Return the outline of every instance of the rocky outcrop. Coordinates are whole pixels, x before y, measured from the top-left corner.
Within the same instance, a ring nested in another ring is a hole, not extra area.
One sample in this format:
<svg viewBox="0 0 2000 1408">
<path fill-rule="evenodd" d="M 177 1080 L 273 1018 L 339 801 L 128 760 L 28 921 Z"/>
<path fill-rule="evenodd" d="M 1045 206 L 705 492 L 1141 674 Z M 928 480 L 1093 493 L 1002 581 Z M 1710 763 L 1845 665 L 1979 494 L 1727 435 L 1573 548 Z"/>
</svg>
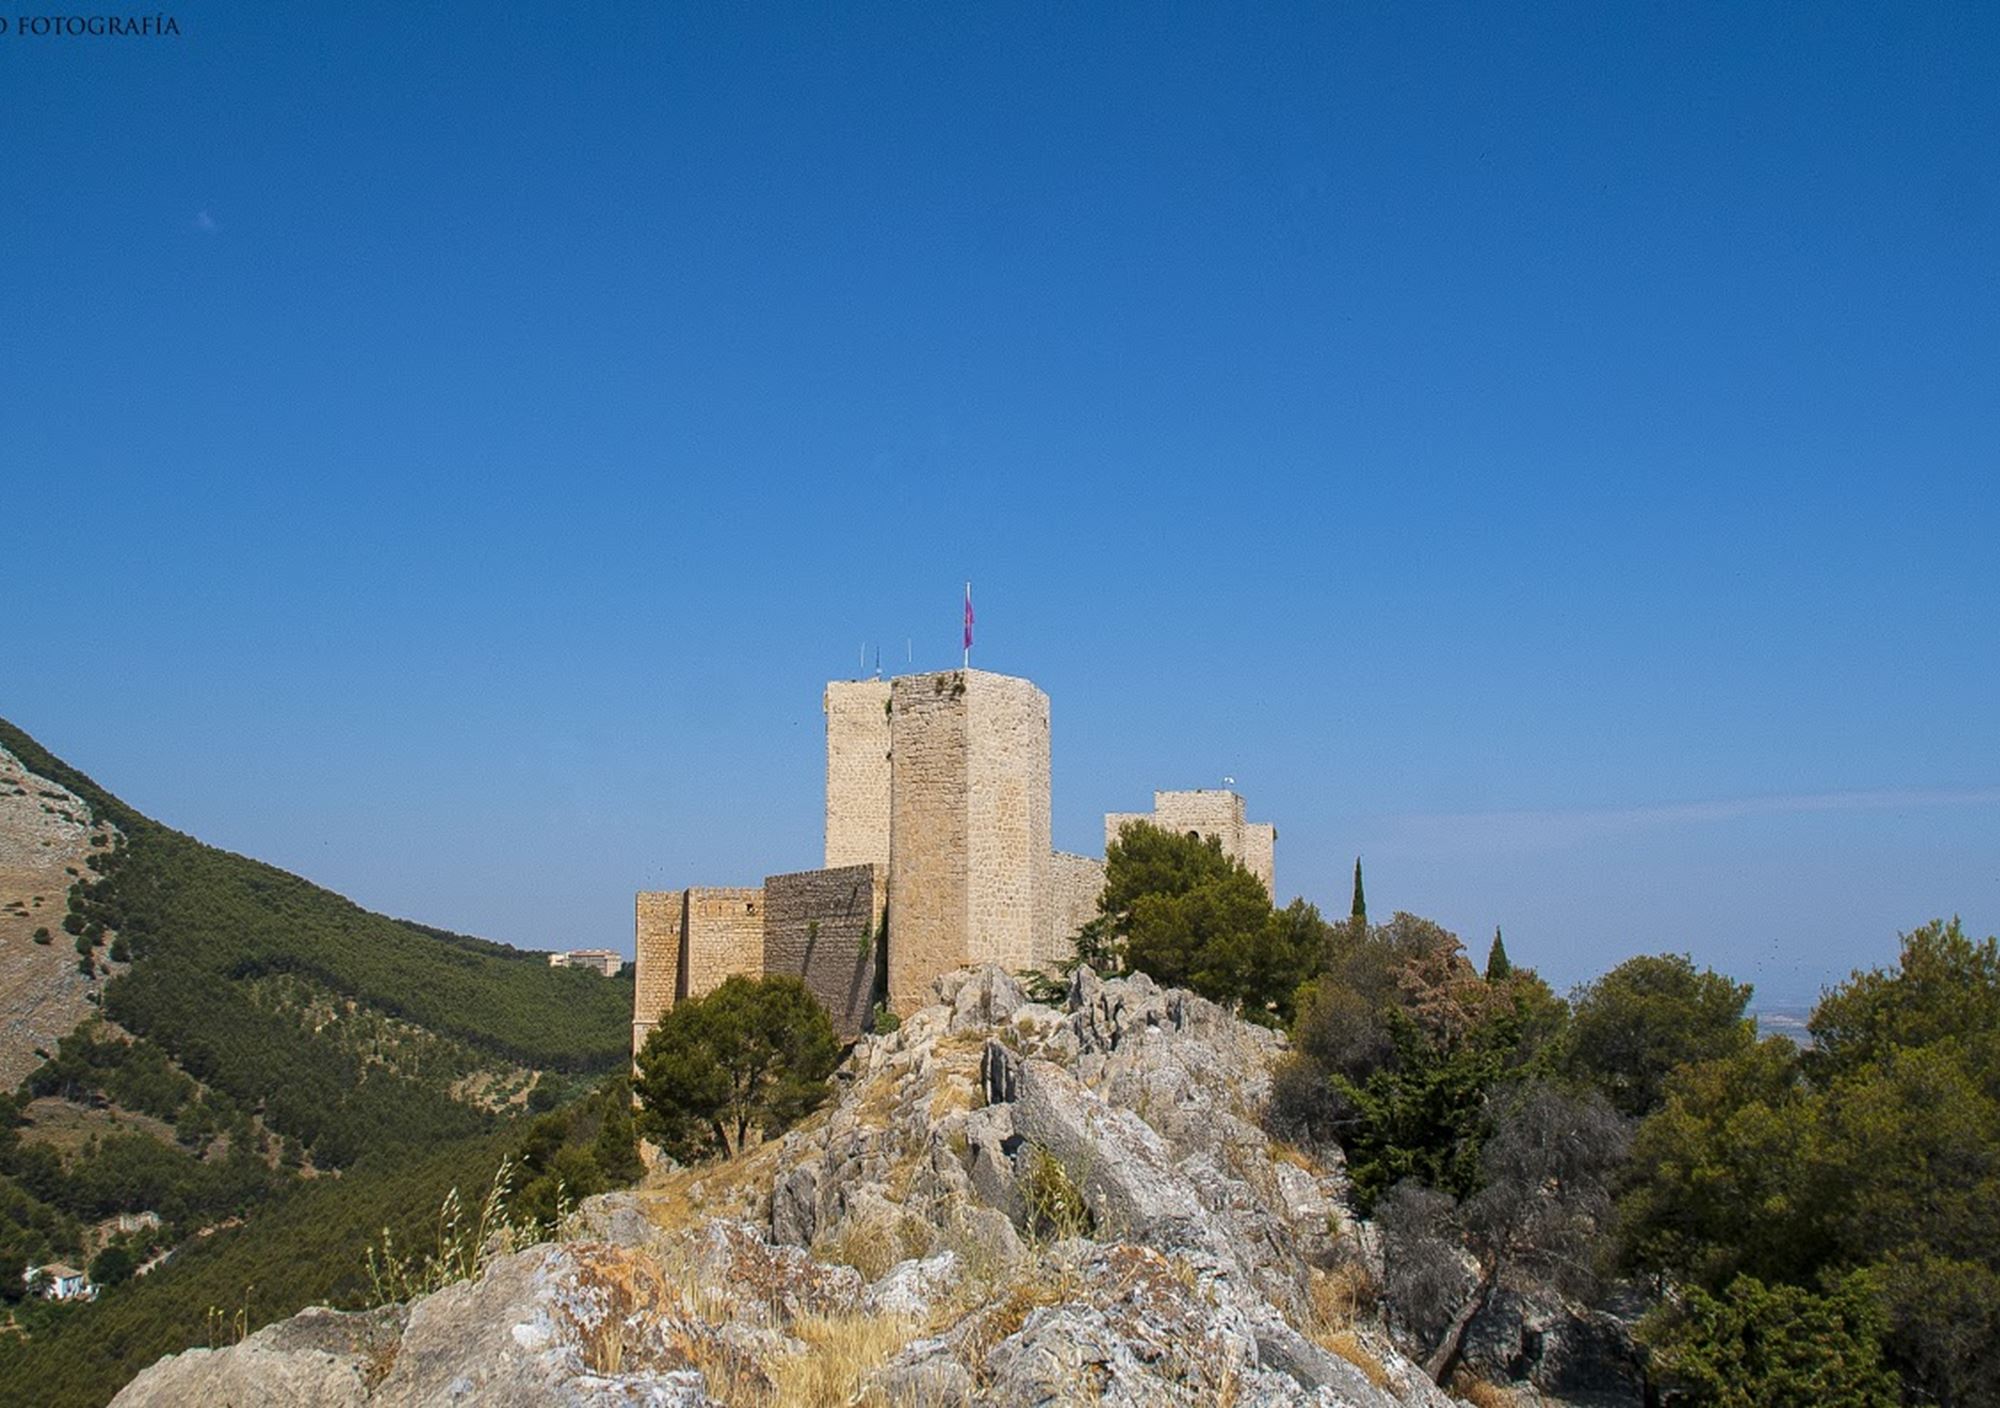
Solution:
<svg viewBox="0 0 2000 1408">
<path fill-rule="evenodd" d="M 886 1036 L 862 1039 L 839 1074 L 837 1097 L 806 1125 L 727 1164 L 657 1173 L 640 1189 L 587 1202 L 566 1240 L 495 1259 L 480 1276 L 403 1307 L 356 1316 L 313 1311 L 221 1352 L 194 1351 L 154 1366 L 119 1397 L 120 1405 L 282 1400 L 334 1404 L 935 1404 L 1292 1405 L 1441 1408 L 1453 1402 L 1353 1312 L 1367 1280 L 1362 1235 L 1344 1214 L 1342 1169 L 1272 1143 L 1257 1120 L 1282 1039 L 1193 996 L 1136 977 L 1105 982 L 1082 970 L 1061 1004 L 1035 1003 L 1001 970 L 982 967 L 941 979 L 936 1000 Z"/>
<path fill-rule="evenodd" d="M 403 1307 L 390 1307 L 364 1314 L 347 1314 L 316 1308 L 267 1327 L 227 1350 L 194 1349 L 158 1362 L 127 1387 L 115 1401 L 130 1408 L 168 1408 L 197 1403 L 236 1405 L 283 1403 L 312 1408 L 343 1408 L 364 1403 L 387 1369 L 408 1317 Z"/>
<path fill-rule="evenodd" d="M 1552 1296 L 1531 1298 L 1504 1290 L 1493 1295 L 1484 1311 L 1469 1325 L 1463 1353 L 1467 1367 L 1489 1381 L 1521 1383 L 1562 1402 L 1635 1404 L 1644 1400 L 1646 1380 L 1642 1358 L 1633 1338 L 1633 1326 L 1646 1307 L 1640 1304 L 1595 1308 L 1578 1306 Z"/>
<path fill-rule="evenodd" d="M 70 889 L 77 880 L 93 880 L 89 859 L 121 841 L 115 826 L 92 823 L 88 804 L 68 788 L 30 772 L 10 750 L 0 746 L 0 1088 L 12 1090 L 43 1061 L 39 1051 L 54 1051 L 59 1040 L 92 1014 L 100 977 L 81 974 L 74 938 L 62 929 Z M 124 969 L 110 963 L 104 946 L 94 955 L 99 975 Z M 37 931 L 48 931 L 49 942 L 34 942 Z"/>
</svg>

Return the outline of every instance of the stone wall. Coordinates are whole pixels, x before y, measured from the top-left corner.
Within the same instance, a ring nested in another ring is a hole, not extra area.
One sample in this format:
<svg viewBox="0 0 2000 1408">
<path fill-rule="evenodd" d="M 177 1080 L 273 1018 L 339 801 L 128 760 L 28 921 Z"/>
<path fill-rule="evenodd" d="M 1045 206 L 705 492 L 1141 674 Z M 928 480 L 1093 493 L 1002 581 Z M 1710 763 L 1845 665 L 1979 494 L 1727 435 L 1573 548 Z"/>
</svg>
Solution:
<svg viewBox="0 0 2000 1408">
<path fill-rule="evenodd" d="M 763 974 L 763 889 L 740 887 L 711 887 L 686 890 L 686 917 L 683 929 L 680 967 L 676 988 L 676 1000 L 704 996 L 728 977 L 738 973 L 755 980 Z"/>
<path fill-rule="evenodd" d="M 766 877 L 765 883 L 763 972 L 800 977 L 825 1008 L 842 1040 L 851 1040 L 865 1028 L 872 1013 L 881 948 L 880 931 L 887 897 L 886 866 L 864 864 Z"/>
<path fill-rule="evenodd" d="M 1154 821 L 1159 827 L 1176 833 L 1197 832 L 1205 838 L 1220 840 L 1224 853 L 1238 859 L 1243 859 L 1244 802 L 1241 797 L 1229 790 L 1198 789 L 1187 791 L 1154 792 Z"/>
<path fill-rule="evenodd" d="M 663 1013 L 685 998 L 703 996 L 734 972 L 754 978 L 761 975 L 763 959 L 763 892 L 758 888 L 732 887 L 638 893 L 636 898 L 633 1048 L 635 1055 Z"/>
<path fill-rule="evenodd" d="M 1155 824 L 1152 813 L 1107 813 L 1105 817 L 1105 844 L 1107 851 L 1112 843 L 1118 839 L 1121 832 L 1126 825 L 1133 823 Z"/>
<path fill-rule="evenodd" d="M 1263 882 L 1268 893 L 1276 900 L 1274 861 L 1277 833 L 1274 825 L 1267 823 L 1245 823 L 1243 865 Z"/>
<path fill-rule="evenodd" d="M 1052 966 L 1068 956 L 1075 931 L 1095 916 L 1105 877 L 1101 859 L 1054 853 L 1050 844 L 1050 709 L 1048 697 L 1027 680 L 976 670 L 958 670 L 880 680 L 830 682 L 823 697 L 827 731 L 825 869 L 770 877 L 764 889 L 695 889 L 639 895 L 634 1049 L 675 999 L 703 995 L 731 974 L 790 973 L 804 978 L 846 1036 L 858 1032 L 869 1016 L 883 961 L 891 1009 L 906 1014 L 927 1002 L 935 977 L 968 963 L 992 962 L 1010 970 Z M 1210 837 L 1271 887 L 1276 828 L 1245 822 L 1243 799 L 1231 790 L 1155 792 L 1153 812 L 1106 815 L 1107 845 L 1130 820 Z M 891 931 L 885 957 L 872 941 L 887 909 Z"/>
<path fill-rule="evenodd" d="M 828 869 L 859 864 L 888 864 L 889 852 L 891 772 L 890 681 L 876 680 L 829 682 L 823 696 L 827 734 L 825 809 L 825 864 Z"/>
<path fill-rule="evenodd" d="M 1050 970 L 1073 954 L 1072 940 L 1080 927 L 1096 917 L 1106 878 L 1105 863 L 1102 858 L 1056 852 L 1051 856 L 1050 875 L 1052 921 L 1034 966 Z"/>
<path fill-rule="evenodd" d="M 682 927 L 685 915 L 685 891 L 639 892 L 636 897 L 633 1050 L 635 1055 L 663 1011 L 672 1008 L 678 983 Z"/>
</svg>

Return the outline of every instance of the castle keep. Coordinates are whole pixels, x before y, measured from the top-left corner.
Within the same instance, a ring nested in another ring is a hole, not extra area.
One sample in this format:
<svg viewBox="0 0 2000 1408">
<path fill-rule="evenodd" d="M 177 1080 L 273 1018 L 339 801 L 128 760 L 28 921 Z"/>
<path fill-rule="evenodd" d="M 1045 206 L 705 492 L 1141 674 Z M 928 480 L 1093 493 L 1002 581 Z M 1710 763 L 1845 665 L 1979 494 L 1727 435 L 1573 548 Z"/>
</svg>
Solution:
<svg viewBox="0 0 2000 1408">
<path fill-rule="evenodd" d="M 633 1051 L 675 1002 L 707 993 L 733 974 L 799 976 L 828 1011 L 843 1039 L 859 1034 L 881 995 L 898 1014 L 920 1007 L 937 975 L 967 964 L 990 962 L 1015 971 L 1056 966 L 1078 928 L 1094 916 L 1105 878 L 1103 858 L 1056 853 L 1051 847 L 1050 710 L 1048 697 L 1028 680 L 978 670 L 962 670 L 827 684 L 823 698 L 827 740 L 824 868 L 768 877 L 760 888 L 695 888 L 637 894 Z M 1107 844 L 1125 822 L 1141 820 L 1210 837 L 1271 887 L 1275 828 L 1244 821 L 1243 799 L 1231 791 L 1155 792 L 1153 813 L 1106 816 Z"/>
</svg>

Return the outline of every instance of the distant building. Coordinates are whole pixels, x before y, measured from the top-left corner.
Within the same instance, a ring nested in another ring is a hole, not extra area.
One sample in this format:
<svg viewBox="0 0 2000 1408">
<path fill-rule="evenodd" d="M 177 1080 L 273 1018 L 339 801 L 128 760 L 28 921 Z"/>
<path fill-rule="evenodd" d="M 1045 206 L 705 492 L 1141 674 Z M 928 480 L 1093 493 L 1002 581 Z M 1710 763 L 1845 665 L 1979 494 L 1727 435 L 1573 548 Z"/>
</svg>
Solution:
<svg viewBox="0 0 2000 1408">
<path fill-rule="evenodd" d="M 583 949 L 548 954 L 548 960 L 551 967 L 571 967 L 590 968 L 607 977 L 617 976 L 625 964 L 622 956 L 615 951 L 602 949 Z"/>
<path fill-rule="evenodd" d="M 91 1286 L 85 1272 L 63 1263 L 54 1263 L 31 1268 L 24 1273 L 23 1281 L 32 1288 L 39 1282 L 39 1294 L 46 1299 L 65 1301 L 89 1299 L 93 1297 L 95 1288 Z"/>
</svg>

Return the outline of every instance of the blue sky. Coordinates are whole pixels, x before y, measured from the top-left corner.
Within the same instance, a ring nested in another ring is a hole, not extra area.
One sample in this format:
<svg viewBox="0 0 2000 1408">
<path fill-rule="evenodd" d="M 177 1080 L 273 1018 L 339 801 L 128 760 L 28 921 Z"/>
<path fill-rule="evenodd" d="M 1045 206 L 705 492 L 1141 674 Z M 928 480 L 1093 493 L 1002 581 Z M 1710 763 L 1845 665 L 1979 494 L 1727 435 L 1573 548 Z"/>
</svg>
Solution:
<svg viewBox="0 0 2000 1408">
<path fill-rule="evenodd" d="M 1420 911 L 1568 985 L 1636 951 L 1683 950 L 1797 1003 L 1937 913 L 2000 930 L 2000 487 L 2000 13 L 1988 6 L 752 7 L 233 6 L 181 7 L 174 40 L 0 37 L 0 472 L 6 510 L 0 710 L 151 814 L 393 912 L 532 946 L 628 945 L 635 888 L 750 881 L 818 861 L 822 680 L 852 674 L 863 641 L 892 669 L 954 662 L 960 582 L 978 583 L 980 665 L 1034 677 L 1054 698 L 1057 843 L 1094 848 L 1104 812 L 1229 775 L 1279 831 L 1279 887 L 1342 909 L 1357 852 L 1376 908 Z"/>
</svg>

